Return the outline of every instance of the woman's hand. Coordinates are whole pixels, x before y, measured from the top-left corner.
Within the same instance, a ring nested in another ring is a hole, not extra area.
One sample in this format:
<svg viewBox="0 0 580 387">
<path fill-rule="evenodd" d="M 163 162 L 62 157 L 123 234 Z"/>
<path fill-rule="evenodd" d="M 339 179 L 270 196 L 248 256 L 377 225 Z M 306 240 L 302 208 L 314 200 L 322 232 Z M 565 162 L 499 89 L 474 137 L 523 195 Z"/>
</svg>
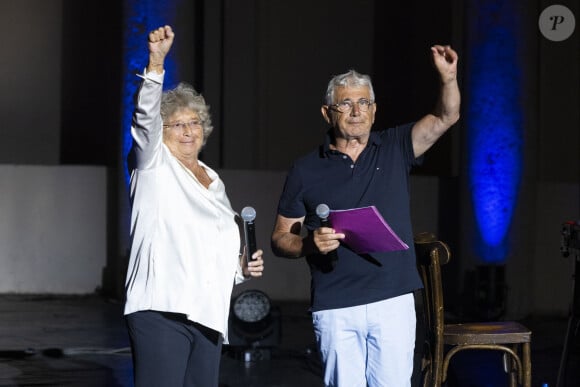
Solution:
<svg viewBox="0 0 580 387">
<path fill-rule="evenodd" d="M 149 61 L 147 69 L 148 72 L 154 71 L 160 74 L 163 72 L 165 58 L 172 46 L 175 35 L 171 27 L 167 25 L 151 31 L 148 36 Z"/>
<path fill-rule="evenodd" d="M 248 261 L 247 256 L 246 248 L 244 246 L 244 252 L 241 258 L 241 264 L 243 272 L 244 277 L 248 278 L 249 277 L 261 277 L 264 269 L 263 252 L 261 249 L 257 250 L 253 255 L 251 260 Z"/>
</svg>

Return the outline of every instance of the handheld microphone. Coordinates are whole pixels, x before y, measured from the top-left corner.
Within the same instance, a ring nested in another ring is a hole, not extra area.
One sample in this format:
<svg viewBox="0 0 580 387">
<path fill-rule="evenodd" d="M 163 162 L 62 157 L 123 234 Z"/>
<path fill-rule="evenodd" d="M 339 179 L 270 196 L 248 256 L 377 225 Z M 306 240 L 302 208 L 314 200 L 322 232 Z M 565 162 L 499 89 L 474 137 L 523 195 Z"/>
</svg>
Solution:
<svg viewBox="0 0 580 387">
<path fill-rule="evenodd" d="M 255 225 L 254 221 L 256 216 L 256 212 L 254 208 L 249 206 L 243 208 L 241 212 L 241 216 L 244 222 L 245 243 L 246 247 L 246 252 L 248 261 L 253 260 L 252 256 L 257 250 L 255 232 Z"/>
<path fill-rule="evenodd" d="M 330 209 L 328 205 L 321 203 L 316 208 L 316 213 L 320 220 L 322 227 L 331 227 L 328 217 L 330 213 Z M 330 260 L 331 267 L 334 268 L 338 259 L 337 253 L 336 249 L 331 251 L 326 254 Z"/>
</svg>

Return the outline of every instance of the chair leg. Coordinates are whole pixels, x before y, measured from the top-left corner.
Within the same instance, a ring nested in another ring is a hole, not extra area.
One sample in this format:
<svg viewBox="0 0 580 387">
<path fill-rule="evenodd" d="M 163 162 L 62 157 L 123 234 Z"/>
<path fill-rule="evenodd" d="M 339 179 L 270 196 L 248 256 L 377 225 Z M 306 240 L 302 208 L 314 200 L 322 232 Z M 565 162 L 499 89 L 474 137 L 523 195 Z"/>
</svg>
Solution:
<svg viewBox="0 0 580 387">
<path fill-rule="evenodd" d="M 429 386 L 431 379 L 431 375 L 429 371 L 428 371 L 422 376 L 424 377 L 422 385 L 422 387 L 429 387 Z"/>
<path fill-rule="evenodd" d="M 531 372 L 532 374 L 531 366 L 531 343 L 524 343 L 522 347 L 523 375 L 523 387 L 531 387 Z"/>
<path fill-rule="evenodd" d="M 502 357 L 504 370 L 508 376 L 509 384 L 510 387 L 518 387 L 518 374 L 517 365 L 513 358 L 511 354 L 507 352 L 504 352 Z M 517 348 L 512 348 L 513 349 L 517 354 Z"/>
<path fill-rule="evenodd" d="M 524 343 L 521 345 L 514 345 L 513 349 L 515 353 L 521 353 L 521 363 L 522 369 L 520 374 L 522 379 L 518 378 L 517 367 L 513 358 L 508 353 L 504 353 L 504 365 L 506 372 L 509 372 L 510 387 L 522 386 L 523 387 L 531 387 L 531 347 L 530 343 Z"/>
</svg>

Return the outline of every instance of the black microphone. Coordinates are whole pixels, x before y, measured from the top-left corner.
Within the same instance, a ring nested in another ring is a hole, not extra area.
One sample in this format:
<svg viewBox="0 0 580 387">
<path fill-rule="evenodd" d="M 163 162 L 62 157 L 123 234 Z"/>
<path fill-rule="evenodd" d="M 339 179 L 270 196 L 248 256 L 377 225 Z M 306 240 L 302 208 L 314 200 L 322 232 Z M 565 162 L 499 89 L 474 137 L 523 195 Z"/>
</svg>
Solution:
<svg viewBox="0 0 580 387">
<path fill-rule="evenodd" d="M 320 220 L 322 227 L 327 227 L 331 228 L 330 221 L 329 223 L 328 217 L 330 213 L 330 209 L 328 205 L 321 203 L 316 208 L 316 213 Z M 338 259 L 337 253 L 336 249 L 331 251 L 326 254 L 330 261 L 331 267 L 334 268 Z"/>
<path fill-rule="evenodd" d="M 257 251 L 255 231 L 255 225 L 254 221 L 256 216 L 256 212 L 254 208 L 249 206 L 243 208 L 241 212 L 241 216 L 244 222 L 244 230 L 245 236 L 246 252 L 248 261 L 253 260 L 252 255 Z"/>
</svg>

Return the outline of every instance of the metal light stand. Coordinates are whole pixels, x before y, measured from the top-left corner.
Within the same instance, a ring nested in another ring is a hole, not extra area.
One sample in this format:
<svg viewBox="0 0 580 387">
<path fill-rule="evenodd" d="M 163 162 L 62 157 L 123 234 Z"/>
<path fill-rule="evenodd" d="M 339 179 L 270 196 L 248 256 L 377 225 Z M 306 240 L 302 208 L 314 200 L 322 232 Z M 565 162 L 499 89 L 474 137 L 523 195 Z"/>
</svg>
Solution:
<svg viewBox="0 0 580 387">
<path fill-rule="evenodd" d="M 566 374 L 570 349 L 578 335 L 580 327 L 580 287 L 577 280 L 580 279 L 580 221 L 575 222 L 564 222 L 562 230 L 562 237 L 561 252 L 564 257 L 572 255 L 574 259 L 573 292 L 570 313 L 566 335 L 558 373 L 556 387 L 565 387 L 566 379 Z"/>
</svg>

